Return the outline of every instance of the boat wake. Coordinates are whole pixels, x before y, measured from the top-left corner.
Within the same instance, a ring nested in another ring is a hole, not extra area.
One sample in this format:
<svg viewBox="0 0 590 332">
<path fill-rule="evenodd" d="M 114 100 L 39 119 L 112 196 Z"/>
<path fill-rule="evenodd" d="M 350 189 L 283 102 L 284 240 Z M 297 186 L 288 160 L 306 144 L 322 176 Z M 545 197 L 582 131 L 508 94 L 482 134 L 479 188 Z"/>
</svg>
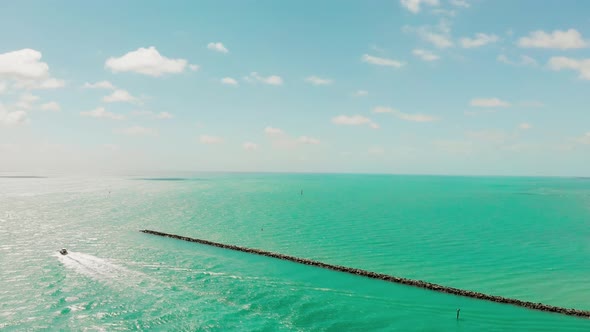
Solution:
<svg viewBox="0 0 590 332">
<path fill-rule="evenodd" d="M 143 273 L 137 272 L 115 264 L 106 259 L 78 252 L 70 252 L 66 255 L 62 255 L 58 253 L 55 255 L 65 267 L 78 273 L 99 281 L 107 282 L 108 283 L 113 282 L 118 284 L 129 285 L 137 284 L 142 281 L 145 281 L 146 277 Z"/>
</svg>

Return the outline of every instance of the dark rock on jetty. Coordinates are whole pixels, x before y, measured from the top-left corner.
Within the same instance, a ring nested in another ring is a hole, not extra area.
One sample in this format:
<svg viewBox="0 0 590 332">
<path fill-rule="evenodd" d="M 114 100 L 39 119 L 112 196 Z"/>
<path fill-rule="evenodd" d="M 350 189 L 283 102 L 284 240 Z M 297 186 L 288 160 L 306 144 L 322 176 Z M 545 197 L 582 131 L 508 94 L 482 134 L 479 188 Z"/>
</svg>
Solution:
<svg viewBox="0 0 590 332">
<path fill-rule="evenodd" d="M 565 315 L 590 318 L 590 311 L 564 308 L 540 303 L 536 303 L 486 294 L 467 290 L 444 286 L 419 280 L 414 280 L 358 269 L 336 265 L 329 264 L 302 258 L 295 257 L 267 251 L 225 244 L 199 239 L 170 234 L 151 230 L 140 230 L 144 233 L 198 243 L 216 247 L 260 255 L 294 262 L 352 274 L 385 281 L 417 287 L 450 294 L 501 303 L 509 304 L 535 310 L 556 313 Z"/>
</svg>

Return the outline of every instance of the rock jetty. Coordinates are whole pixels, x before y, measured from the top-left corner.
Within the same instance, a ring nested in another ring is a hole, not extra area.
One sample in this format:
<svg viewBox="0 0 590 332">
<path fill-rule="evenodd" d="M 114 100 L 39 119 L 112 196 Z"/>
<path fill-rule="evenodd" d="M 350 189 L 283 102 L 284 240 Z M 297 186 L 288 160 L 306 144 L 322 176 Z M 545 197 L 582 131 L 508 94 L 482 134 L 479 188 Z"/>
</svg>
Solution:
<svg viewBox="0 0 590 332">
<path fill-rule="evenodd" d="M 537 303 L 487 294 L 445 286 L 423 281 L 410 279 L 353 268 L 316 261 L 262 250 L 220 243 L 177 235 L 150 230 L 139 230 L 144 233 L 212 246 L 227 249 L 281 259 L 298 263 L 361 276 L 374 279 L 411 286 L 422 288 L 438 292 L 450 294 L 482 300 L 513 305 L 535 310 L 556 313 L 571 316 L 590 318 L 590 311 L 584 310 L 566 308 L 549 305 L 541 303 Z"/>
</svg>

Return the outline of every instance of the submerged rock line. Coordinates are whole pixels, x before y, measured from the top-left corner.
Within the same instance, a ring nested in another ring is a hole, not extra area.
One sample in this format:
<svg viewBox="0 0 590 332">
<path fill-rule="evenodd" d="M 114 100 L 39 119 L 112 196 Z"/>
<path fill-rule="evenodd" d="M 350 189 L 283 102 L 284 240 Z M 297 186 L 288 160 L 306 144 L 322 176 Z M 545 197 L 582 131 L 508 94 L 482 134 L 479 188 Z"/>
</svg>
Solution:
<svg viewBox="0 0 590 332">
<path fill-rule="evenodd" d="M 513 305 L 535 310 L 556 313 L 571 316 L 590 318 L 590 311 L 567 308 L 532 302 L 492 295 L 440 285 L 419 280 L 410 279 L 359 269 L 325 263 L 308 259 L 302 258 L 256 249 L 220 243 L 177 235 L 151 230 L 140 230 L 140 232 L 165 237 L 217 247 L 275 258 L 327 269 L 385 281 L 395 283 L 417 287 L 439 292 L 482 300 Z"/>
</svg>

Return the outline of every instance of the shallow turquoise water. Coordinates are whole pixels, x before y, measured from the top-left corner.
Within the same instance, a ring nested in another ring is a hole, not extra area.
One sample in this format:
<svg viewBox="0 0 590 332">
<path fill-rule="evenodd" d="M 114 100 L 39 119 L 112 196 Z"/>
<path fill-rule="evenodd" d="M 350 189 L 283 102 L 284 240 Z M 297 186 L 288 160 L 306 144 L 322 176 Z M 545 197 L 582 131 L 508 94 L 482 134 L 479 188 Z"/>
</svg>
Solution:
<svg viewBox="0 0 590 332">
<path fill-rule="evenodd" d="M 142 234 L 136 230 L 145 228 L 256 248 L 519 299 L 590 310 L 590 180 L 570 178 L 496 178 L 363 175 L 201 174 L 171 181 L 131 177 L 113 178 L 53 177 L 42 179 L 0 179 L 0 329 L 13 330 L 59 329 L 70 330 L 124 330 L 128 329 L 185 330 L 259 330 L 506 331 L 577 331 L 590 329 L 590 321 L 431 292 L 267 258 Z M 55 254 L 58 248 L 67 247 L 73 252 L 65 258 Z M 461 320 L 455 320 L 455 309 L 461 308 Z"/>
</svg>

